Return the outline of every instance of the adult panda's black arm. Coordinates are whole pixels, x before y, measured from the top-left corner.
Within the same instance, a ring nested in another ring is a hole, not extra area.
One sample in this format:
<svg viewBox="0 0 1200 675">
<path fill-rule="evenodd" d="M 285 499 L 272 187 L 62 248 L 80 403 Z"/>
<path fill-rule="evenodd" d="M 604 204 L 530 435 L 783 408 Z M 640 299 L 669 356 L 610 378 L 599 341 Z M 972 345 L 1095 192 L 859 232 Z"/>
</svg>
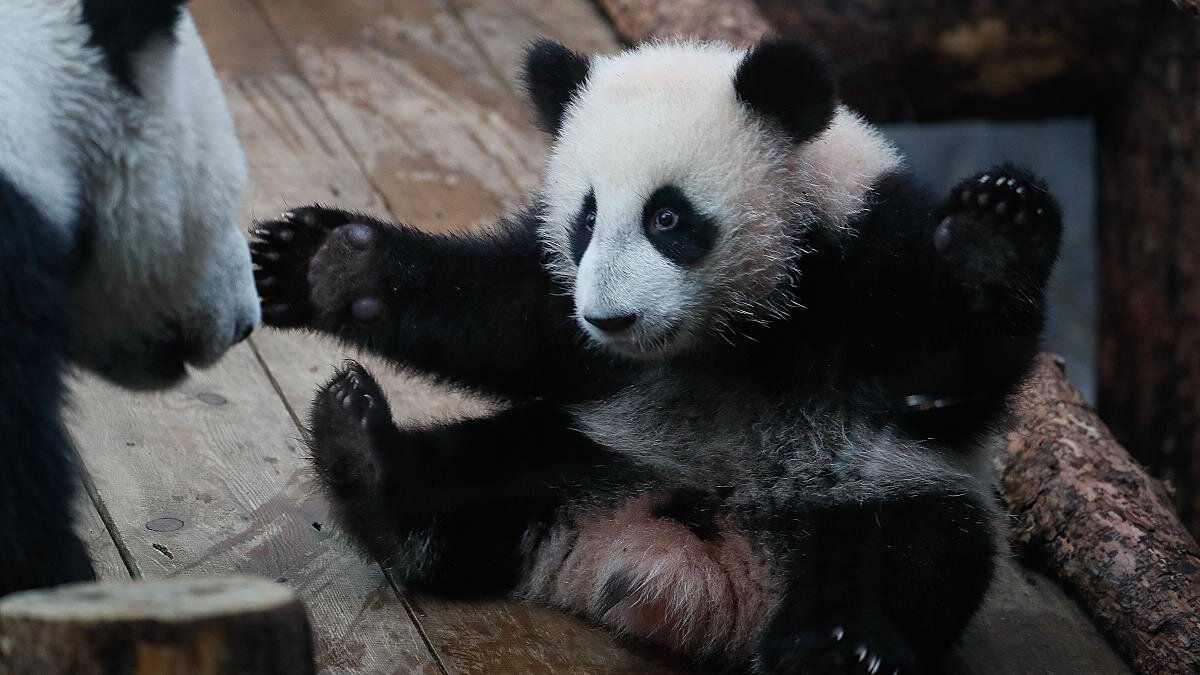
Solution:
<svg viewBox="0 0 1200 675">
<path fill-rule="evenodd" d="M 1027 173 L 1006 165 L 964 180 L 938 205 L 905 174 L 890 176 L 875 186 L 873 207 L 848 234 L 834 234 L 817 243 L 800 282 L 799 293 L 806 307 L 793 320 L 815 352 L 811 360 L 826 365 L 835 384 L 842 390 L 868 391 L 884 396 L 877 406 L 898 418 L 915 434 L 954 442 L 975 435 L 995 419 L 1036 354 L 1044 320 L 1044 290 L 1051 266 L 1057 254 L 1061 228 L 1059 211 L 1041 183 Z"/>
<path fill-rule="evenodd" d="M 74 454 L 59 418 L 65 389 L 62 380 L 70 328 L 68 285 L 73 247 L 0 172 L 0 337 L 0 524 L 0 595 L 20 590 L 95 578 L 84 546 L 73 531 L 75 491 L 79 485 Z"/>
<path fill-rule="evenodd" d="M 402 365 L 482 392 L 520 400 L 546 396 L 558 400 L 578 400 L 602 395 L 623 382 L 625 365 L 590 348 L 573 318 L 572 297 L 545 270 L 534 217 L 527 213 L 499 223 L 491 232 L 479 234 L 437 235 L 343 211 L 313 207 L 294 210 L 279 220 L 257 224 L 251 246 L 265 323 L 279 327 L 302 327 L 329 333 L 352 345 L 368 349 Z"/>
</svg>

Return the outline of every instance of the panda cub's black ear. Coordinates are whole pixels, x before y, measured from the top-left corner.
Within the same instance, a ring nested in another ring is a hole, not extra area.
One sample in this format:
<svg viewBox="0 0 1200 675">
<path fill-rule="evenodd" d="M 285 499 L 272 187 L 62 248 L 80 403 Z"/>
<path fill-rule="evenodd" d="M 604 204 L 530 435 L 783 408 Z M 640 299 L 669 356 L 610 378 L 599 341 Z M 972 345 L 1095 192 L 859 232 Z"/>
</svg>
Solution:
<svg viewBox="0 0 1200 675">
<path fill-rule="evenodd" d="M 804 141 L 825 129 L 832 119 L 837 103 L 837 88 L 832 69 L 822 53 L 802 41 L 791 38 L 765 38 L 748 51 L 738 67 L 734 82 L 735 90 L 739 100 L 756 112 L 778 122 L 796 142 Z"/>
<path fill-rule="evenodd" d="M 556 134 L 561 126 L 562 118 L 568 105 L 587 77 L 589 70 L 589 58 L 552 40 L 540 39 L 528 47 L 525 54 L 523 75 L 527 93 L 537 115 L 540 126 L 549 133 Z"/>
</svg>

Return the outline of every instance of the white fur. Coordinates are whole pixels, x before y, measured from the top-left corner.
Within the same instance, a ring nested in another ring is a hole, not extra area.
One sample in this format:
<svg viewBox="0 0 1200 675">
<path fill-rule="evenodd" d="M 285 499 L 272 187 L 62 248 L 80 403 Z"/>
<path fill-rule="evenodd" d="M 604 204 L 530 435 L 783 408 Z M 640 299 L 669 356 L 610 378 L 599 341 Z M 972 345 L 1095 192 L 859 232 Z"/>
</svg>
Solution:
<svg viewBox="0 0 1200 675">
<path fill-rule="evenodd" d="M 77 315 L 75 359 L 128 386 L 165 385 L 152 374 L 139 372 L 139 356 L 178 339 L 186 345 L 191 363 L 210 364 L 234 342 L 245 327 L 258 324 L 259 310 L 247 249 L 236 222 L 238 204 L 246 181 L 246 166 L 222 92 L 190 16 L 185 13 L 176 26 L 175 39 L 155 38 L 134 58 L 134 79 L 141 96 L 118 86 L 98 49 L 87 44 L 90 32 L 81 19 L 80 0 L 8 0 L 0 5 L 0 118 L 0 169 L 70 241 L 79 215 L 95 218 L 95 255 L 80 277 L 73 296 Z"/>
<path fill-rule="evenodd" d="M 543 238 L 553 252 L 552 270 L 574 289 L 580 325 L 601 344 L 634 355 L 678 351 L 707 334 L 720 333 L 733 318 L 760 320 L 788 312 L 786 293 L 779 292 L 791 281 L 796 257 L 791 234 L 814 226 L 845 228 L 864 207 L 873 180 L 901 166 L 900 156 L 880 134 L 847 109 L 839 108 L 830 127 L 811 142 L 796 145 L 738 101 L 732 82 L 744 53 L 719 43 L 652 43 L 615 55 L 593 57 L 587 81 L 567 111 L 545 169 Z M 716 248 L 698 264 L 683 269 L 661 256 L 644 236 L 641 219 L 644 200 L 664 183 L 677 186 L 700 210 L 721 224 Z M 597 217 L 593 239 L 577 268 L 569 254 L 570 229 L 588 191 L 595 190 Z M 581 320 L 583 316 L 604 317 L 634 313 L 640 320 L 628 334 L 610 337 Z"/>
</svg>

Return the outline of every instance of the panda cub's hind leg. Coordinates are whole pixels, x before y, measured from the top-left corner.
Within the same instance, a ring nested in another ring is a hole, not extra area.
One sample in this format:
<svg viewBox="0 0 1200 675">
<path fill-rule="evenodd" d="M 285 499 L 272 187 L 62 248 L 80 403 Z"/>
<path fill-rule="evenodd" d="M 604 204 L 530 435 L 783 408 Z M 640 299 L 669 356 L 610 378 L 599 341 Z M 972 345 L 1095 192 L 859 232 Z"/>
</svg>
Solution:
<svg viewBox="0 0 1200 675">
<path fill-rule="evenodd" d="M 514 588 L 522 565 L 521 552 L 526 533 L 542 528 L 566 502 L 590 493 L 599 484 L 631 480 L 621 460 L 577 431 L 565 411 L 545 401 L 518 406 L 491 416 L 417 428 L 395 426 L 380 387 L 361 366 L 351 361 L 318 391 L 311 409 L 309 440 L 317 478 L 330 496 L 338 522 L 365 553 L 394 569 L 402 583 L 448 593 L 501 593 Z"/>
<path fill-rule="evenodd" d="M 380 535 L 391 527 L 384 505 L 391 454 L 399 451 L 399 432 L 394 426 L 384 395 L 375 380 L 357 363 L 348 361 L 317 394 L 311 406 L 308 436 L 312 461 L 320 481 L 329 492 L 342 524 L 356 541 L 372 555 L 385 558 L 390 551 L 376 550 L 374 543 L 382 541 Z"/>
</svg>

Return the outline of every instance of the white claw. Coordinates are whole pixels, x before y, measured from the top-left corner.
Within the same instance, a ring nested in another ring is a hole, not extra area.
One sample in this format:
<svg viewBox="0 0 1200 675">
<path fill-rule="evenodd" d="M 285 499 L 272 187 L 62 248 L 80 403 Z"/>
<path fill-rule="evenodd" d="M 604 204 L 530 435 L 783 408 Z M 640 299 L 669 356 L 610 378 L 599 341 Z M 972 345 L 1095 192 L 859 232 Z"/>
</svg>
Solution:
<svg viewBox="0 0 1200 675">
<path fill-rule="evenodd" d="M 868 661 L 867 670 L 870 675 L 875 675 L 877 672 L 881 664 L 881 660 L 876 656 L 874 656 Z"/>
<path fill-rule="evenodd" d="M 984 174 L 983 176 L 979 178 L 978 182 L 981 183 L 985 183 L 989 181 L 990 180 L 990 176 L 988 174 Z"/>
<path fill-rule="evenodd" d="M 858 661 L 861 662 L 865 660 L 868 653 L 868 651 L 865 645 L 860 645 L 855 651 Z"/>
<path fill-rule="evenodd" d="M 1019 186 L 1015 189 L 1016 194 L 1023 194 L 1023 193 L 1025 189 L 1023 186 Z"/>
<path fill-rule="evenodd" d="M 996 179 L 996 185 L 1000 186 L 1004 185 L 1007 179 L 1006 177 L 1002 176 Z"/>
<path fill-rule="evenodd" d="M 1039 208 L 1036 209 L 1036 214 L 1038 215 L 1042 215 L 1044 211 L 1044 209 L 1039 207 Z"/>
<path fill-rule="evenodd" d="M 844 629 L 840 626 L 833 628 L 831 636 L 835 642 L 840 642 L 844 637 L 845 633 Z"/>
<path fill-rule="evenodd" d="M 291 222 L 295 217 L 293 212 L 289 211 L 280 214 L 278 219 L 284 222 Z"/>
</svg>

